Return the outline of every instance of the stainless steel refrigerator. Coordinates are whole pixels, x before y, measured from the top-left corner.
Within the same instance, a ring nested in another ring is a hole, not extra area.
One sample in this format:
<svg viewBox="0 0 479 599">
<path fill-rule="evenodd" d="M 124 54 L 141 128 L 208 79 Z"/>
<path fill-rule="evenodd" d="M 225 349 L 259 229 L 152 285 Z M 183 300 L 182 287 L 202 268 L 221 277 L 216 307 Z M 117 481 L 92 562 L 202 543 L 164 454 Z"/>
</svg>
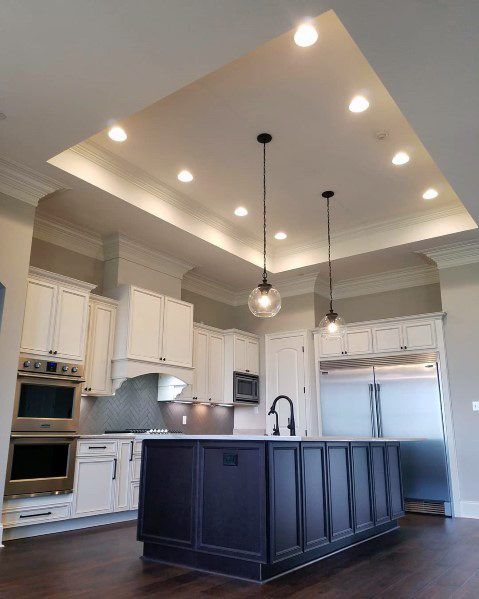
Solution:
<svg viewBox="0 0 479 599">
<path fill-rule="evenodd" d="M 407 510 L 446 515 L 451 515 L 449 476 L 446 452 L 438 368 L 435 354 L 415 355 L 369 359 L 326 361 L 320 362 L 320 398 L 323 436 L 342 436 L 420 438 L 425 440 L 401 443 L 401 456 L 404 493 Z"/>
</svg>

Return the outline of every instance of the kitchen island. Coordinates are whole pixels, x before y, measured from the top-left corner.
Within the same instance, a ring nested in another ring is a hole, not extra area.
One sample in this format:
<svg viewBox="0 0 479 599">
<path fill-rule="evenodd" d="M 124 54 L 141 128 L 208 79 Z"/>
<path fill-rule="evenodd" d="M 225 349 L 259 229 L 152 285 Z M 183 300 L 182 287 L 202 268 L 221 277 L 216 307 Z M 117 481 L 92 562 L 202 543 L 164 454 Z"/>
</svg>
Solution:
<svg viewBox="0 0 479 599">
<path fill-rule="evenodd" d="M 400 466 L 400 441 L 391 439 L 342 439 L 321 437 L 222 436 L 150 435 L 143 437 L 142 460 L 138 524 L 138 539 L 144 543 L 143 559 L 155 560 L 262 582 L 327 556 L 332 553 L 397 528 L 397 519 L 404 515 Z"/>
</svg>

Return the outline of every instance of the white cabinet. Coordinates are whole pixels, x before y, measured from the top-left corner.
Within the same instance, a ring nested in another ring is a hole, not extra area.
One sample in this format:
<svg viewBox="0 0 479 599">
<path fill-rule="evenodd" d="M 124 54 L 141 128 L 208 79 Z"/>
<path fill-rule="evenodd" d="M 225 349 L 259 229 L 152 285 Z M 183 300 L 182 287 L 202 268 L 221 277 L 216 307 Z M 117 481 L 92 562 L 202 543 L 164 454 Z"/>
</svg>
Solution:
<svg viewBox="0 0 479 599">
<path fill-rule="evenodd" d="M 115 479 L 115 474 L 117 458 L 110 456 L 79 457 L 76 463 L 73 517 L 88 516 L 113 512 L 114 511 L 115 489 L 116 484 Z"/>
<path fill-rule="evenodd" d="M 32 267 L 29 272 L 24 319 L 20 352 L 24 353 L 47 356 L 52 355 L 62 359 L 83 361 L 85 356 L 85 349 L 88 321 L 88 305 L 90 292 L 96 286 L 37 269 Z"/>
<path fill-rule="evenodd" d="M 111 363 L 113 352 L 117 305 L 116 301 L 92 295 L 90 299 L 87 348 L 85 366 L 85 383 L 83 389 L 83 395 L 106 396 L 111 395 Z"/>
<path fill-rule="evenodd" d="M 189 303 L 134 286 L 122 286 L 113 292 L 119 301 L 118 314 L 117 318 L 118 322 L 114 355 L 116 360 L 129 359 L 157 363 L 161 362 L 173 366 L 192 367 L 193 325 L 193 305 Z"/>
<path fill-rule="evenodd" d="M 224 403 L 224 336 L 219 330 L 195 325 L 194 332 L 194 347 L 193 352 L 194 380 L 192 389 L 188 389 L 183 392 L 182 398 L 219 403 Z"/>
<path fill-rule="evenodd" d="M 129 328 L 127 357 L 137 360 L 159 362 L 162 342 L 161 338 L 162 334 L 164 303 L 164 298 L 163 296 L 150 291 L 130 286 L 129 311 Z"/>
<path fill-rule="evenodd" d="M 259 340 L 255 337 L 250 337 L 236 333 L 234 333 L 234 371 L 259 374 Z"/>
<path fill-rule="evenodd" d="M 319 335 L 320 354 L 322 357 L 326 357 L 342 355 L 344 353 L 343 344 L 343 340 L 339 338 L 327 339 L 329 338 L 324 338 Z"/>
<path fill-rule="evenodd" d="M 352 328 L 347 331 L 344 340 L 344 350 L 347 355 L 358 355 L 371 353 L 373 345 L 372 340 L 372 332 L 371 328 Z"/>
<path fill-rule="evenodd" d="M 373 328 L 374 344 L 374 352 L 389 352 L 402 350 L 402 338 L 401 325 L 387 324 L 388 325 L 376 326 Z"/>
<path fill-rule="evenodd" d="M 132 491 L 133 482 L 137 487 L 139 483 L 141 460 L 141 444 L 136 444 L 132 438 L 110 438 L 102 436 L 97 438 L 79 440 L 75 474 L 73 510 L 73 517 L 88 516 L 137 509 L 137 499 Z"/>
<path fill-rule="evenodd" d="M 408 323 L 403 326 L 403 340 L 404 350 L 435 348 L 437 344 L 434 323 L 430 321 L 417 321 L 419 322 Z"/>
<path fill-rule="evenodd" d="M 162 357 L 165 362 L 172 365 L 181 366 L 191 366 L 192 362 L 193 328 L 193 305 L 170 297 L 165 297 L 164 302 L 164 317 L 162 343 Z"/>
</svg>

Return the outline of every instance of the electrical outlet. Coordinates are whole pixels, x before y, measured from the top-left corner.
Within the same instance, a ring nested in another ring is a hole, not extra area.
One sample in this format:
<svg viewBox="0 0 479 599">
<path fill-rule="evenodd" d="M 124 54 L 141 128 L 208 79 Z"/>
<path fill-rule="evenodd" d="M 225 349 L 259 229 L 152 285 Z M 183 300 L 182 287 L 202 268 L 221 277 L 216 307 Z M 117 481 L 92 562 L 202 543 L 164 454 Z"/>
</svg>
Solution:
<svg viewBox="0 0 479 599">
<path fill-rule="evenodd" d="M 187 424 L 187 416 L 185 415 L 183 415 L 182 420 L 182 424 L 185 425 Z"/>
<path fill-rule="evenodd" d="M 479 401 L 473 401 L 472 403 L 472 407 L 473 411 L 479 411 Z"/>
</svg>

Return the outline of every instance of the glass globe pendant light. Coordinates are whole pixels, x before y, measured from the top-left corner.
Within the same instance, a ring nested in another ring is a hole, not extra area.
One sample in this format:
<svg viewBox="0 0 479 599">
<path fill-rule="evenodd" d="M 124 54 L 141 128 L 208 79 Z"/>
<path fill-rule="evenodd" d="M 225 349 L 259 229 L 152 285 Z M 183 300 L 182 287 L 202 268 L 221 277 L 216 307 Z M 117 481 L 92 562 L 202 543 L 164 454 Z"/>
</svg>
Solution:
<svg viewBox="0 0 479 599">
<path fill-rule="evenodd" d="M 340 339 L 346 334 L 346 324 L 344 320 L 333 308 L 333 296 L 331 256 L 331 244 L 330 221 L 330 200 L 334 195 L 334 191 L 324 191 L 321 196 L 326 199 L 327 207 L 327 223 L 328 245 L 329 282 L 330 302 L 330 307 L 329 311 L 322 319 L 319 324 L 320 333 L 322 338 L 327 339 Z"/>
<path fill-rule="evenodd" d="M 248 306 L 253 315 L 260 318 L 268 318 L 273 317 L 281 310 L 281 297 L 278 291 L 267 281 L 266 258 L 266 144 L 271 143 L 272 137 L 269 133 L 262 133 L 257 136 L 257 141 L 263 145 L 263 270 L 262 281 L 250 294 L 248 300 Z"/>
</svg>

